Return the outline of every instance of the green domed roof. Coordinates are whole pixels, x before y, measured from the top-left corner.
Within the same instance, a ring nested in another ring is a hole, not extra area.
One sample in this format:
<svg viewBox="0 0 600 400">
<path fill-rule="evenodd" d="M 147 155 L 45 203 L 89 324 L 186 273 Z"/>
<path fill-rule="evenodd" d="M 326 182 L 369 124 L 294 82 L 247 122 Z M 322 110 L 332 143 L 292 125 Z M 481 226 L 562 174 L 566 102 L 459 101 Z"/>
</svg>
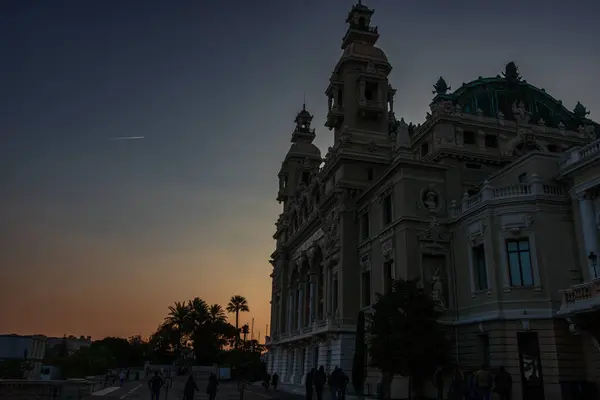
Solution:
<svg viewBox="0 0 600 400">
<path fill-rule="evenodd" d="M 569 111 L 561 102 L 550 95 L 543 89 L 538 88 L 530 84 L 519 76 L 517 66 L 511 62 L 506 66 L 506 70 L 503 76 L 489 77 L 485 78 L 481 77 L 468 83 L 463 83 L 457 90 L 447 95 L 444 90 L 445 81 L 441 78 L 434 87 L 436 94 L 435 101 L 440 98 L 452 100 L 454 104 L 460 105 L 464 113 L 475 113 L 479 108 L 485 116 L 496 117 L 500 111 L 506 119 L 513 120 L 513 103 L 522 101 L 531 115 L 531 122 L 535 123 L 542 118 L 547 126 L 556 127 L 562 122 L 568 130 L 577 130 L 582 125 L 594 124 L 596 128 L 596 136 L 600 138 L 600 125 L 587 118 L 588 111 L 579 102 L 573 111 Z M 440 81 L 443 81 L 442 87 L 440 87 Z"/>
</svg>

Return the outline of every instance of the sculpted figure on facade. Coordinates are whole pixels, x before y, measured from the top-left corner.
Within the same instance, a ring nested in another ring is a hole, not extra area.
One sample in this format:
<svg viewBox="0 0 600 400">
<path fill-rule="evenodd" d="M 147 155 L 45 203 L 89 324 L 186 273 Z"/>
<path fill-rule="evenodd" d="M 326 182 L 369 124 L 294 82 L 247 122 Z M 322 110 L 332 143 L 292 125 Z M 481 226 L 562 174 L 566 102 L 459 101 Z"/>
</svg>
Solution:
<svg viewBox="0 0 600 400">
<path fill-rule="evenodd" d="M 431 294 L 432 298 L 437 305 L 445 309 L 444 293 L 443 286 L 444 286 L 440 275 L 440 268 L 437 268 L 432 278 L 431 289 Z"/>
<path fill-rule="evenodd" d="M 526 108 L 525 104 L 522 100 L 517 103 L 517 101 L 513 102 L 512 108 L 513 114 L 518 124 L 528 124 L 530 120 L 531 116 L 531 114 Z"/>
<path fill-rule="evenodd" d="M 436 192 L 430 189 L 425 192 L 424 200 L 424 204 L 429 211 L 436 211 L 438 206 L 438 196 Z"/>
</svg>

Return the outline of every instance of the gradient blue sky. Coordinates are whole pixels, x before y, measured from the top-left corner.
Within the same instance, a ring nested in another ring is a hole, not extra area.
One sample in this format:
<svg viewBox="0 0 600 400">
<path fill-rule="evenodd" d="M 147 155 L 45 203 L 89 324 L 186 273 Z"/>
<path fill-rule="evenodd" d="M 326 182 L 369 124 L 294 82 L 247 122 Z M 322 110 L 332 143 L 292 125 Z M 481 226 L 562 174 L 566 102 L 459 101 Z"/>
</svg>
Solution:
<svg viewBox="0 0 600 400">
<path fill-rule="evenodd" d="M 256 322 L 255 331 L 264 333 L 269 314 L 271 237 L 280 207 L 275 200 L 278 168 L 289 146 L 294 117 L 306 95 L 308 109 L 316 115 L 317 143 L 324 151 L 332 142 L 332 135 L 323 126 L 328 78 L 341 52 L 340 45 L 352 0 L 157 1 L 109 0 L 9 0 L 0 4 L 0 190 L 0 332 L 101 335 L 151 334 L 165 315 L 169 304 L 198 296 L 210 302 L 226 303 L 231 294 L 246 295 Z M 366 0 L 366 4 L 377 9 L 373 22 L 380 27 L 380 43 L 394 68 L 390 80 L 397 89 L 396 112 L 409 121 L 422 122 L 432 96 L 432 86 L 441 74 L 453 88 L 481 76 L 496 76 L 508 61 L 515 60 L 524 78 L 556 97 L 570 109 L 580 100 L 599 119 L 600 32 L 597 1 L 432 1 Z M 109 141 L 116 136 L 146 136 L 142 141 Z"/>
</svg>

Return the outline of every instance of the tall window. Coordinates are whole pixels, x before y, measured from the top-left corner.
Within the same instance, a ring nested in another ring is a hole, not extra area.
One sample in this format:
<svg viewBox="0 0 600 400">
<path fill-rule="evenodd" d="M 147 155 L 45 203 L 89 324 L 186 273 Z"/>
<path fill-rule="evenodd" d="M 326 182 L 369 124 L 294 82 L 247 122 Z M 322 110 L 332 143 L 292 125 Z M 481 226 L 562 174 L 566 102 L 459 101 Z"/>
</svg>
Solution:
<svg viewBox="0 0 600 400">
<path fill-rule="evenodd" d="M 498 146 L 498 137 L 495 135 L 490 134 L 486 134 L 485 137 L 485 144 L 487 148 L 497 148 Z"/>
<path fill-rule="evenodd" d="M 392 273 L 393 265 L 393 261 L 388 261 L 384 263 L 383 268 L 384 278 L 383 276 L 384 288 L 384 293 L 387 293 L 391 291 L 392 287 L 393 277 Z"/>
<path fill-rule="evenodd" d="M 475 133 L 471 131 L 464 131 L 463 134 L 463 143 L 465 144 L 474 145 L 476 142 L 475 137 Z"/>
<path fill-rule="evenodd" d="M 392 198 L 391 194 L 389 194 L 384 197 L 382 204 L 383 220 L 383 224 L 384 226 L 390 224 L 392 221 Z"/>
<path fill-rule="evenodd" d="M 506 241 L 506 249 L 509 268 L 510 282 L 511 286 L 534 286 L 533 273 L 531 264 L 529 239 L 521 239 L 515 240 L 511 239 Z"/>
<path fill-rule="evenodd" d="M 332 286 L 332 298 L 333 296 L 332 303 L 332 312 L 335 314 L 337 310 L 338 306 L 338 281 L 337 274 L 335 274 L 333 279 Z"/>
<path fill-rule="evenodd" d="M 325 274 L 325 270 L 323 264 L 320 264 L 319 268 L 318 291 L 318 320 L 322 320 L 323 318 L 324 302 L 324 296 Z"/>
<path fill-rule="evenodd" d="M 481 354 L 481 360 L 483 365 L 488 366 L 490 365 L 490 352 L 489 335 L 487 334 L 481 334 L 479 337 L 479 342 Z"/>
<path fill-rule="evenodd" d="M 310 182 L 310 173 L 305 171 L 303 172 L 302 173 L 302 183 L 303 183 L 308 186 Z"/>
<path fill-rule="evenodd" d="M 378 88 L 378 84 L 375 82 L 366 82 L 364 95 L 366 100 L 369 101 L 373 101 L 377 100 Z"/>
<path fill-rule="evenodd" d="M 476 290 L 480 291 L 488 289 L 487 280 L 487 274 L 485 258 L 485 250 L 483 244 L 480 244 L 472 248 L 473 269 L 474 269 L 475 280 Z"/>
<path fill-rule="evenodd" d="M 371 305 L 371 272 L 369 271 L 364 271 L 362 274 L 361 282 L 362 286 L 362 307 L 367 307 Z"/>
<path fill-rule="evenodd" d="M 366 212 L 361 215 L 360 220 L 360 237 L 361 241 L 367 240 L 368 239 L 370 235 L 369 228 L 370 221 L 369 220 L 369 214 L 370 213 Z"/>
</svg>

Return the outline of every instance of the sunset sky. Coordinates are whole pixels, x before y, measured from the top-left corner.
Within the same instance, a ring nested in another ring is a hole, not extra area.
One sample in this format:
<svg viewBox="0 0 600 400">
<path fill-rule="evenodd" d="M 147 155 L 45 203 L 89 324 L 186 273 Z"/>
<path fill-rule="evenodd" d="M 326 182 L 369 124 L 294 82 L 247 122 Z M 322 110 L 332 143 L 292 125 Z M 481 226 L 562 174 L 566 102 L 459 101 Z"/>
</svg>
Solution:
<svg viewBox="0 0 600 400">
<path fill-rule="evenodd" d="M 351 0 L 180 0 L 176 1 L 94 0 L 7 0 L 0 5 L 0 279 L 0 333 L 107 336 L 149 335 L 158 327 L 171 303 L 196 297 L 225 305 L 232 294 L 246 295 L 251 309 L 241 322 L 255 320 L 255 333 L 264 336 L 269 314 L 272 233 L 281 206 L 276 202 L 277 172 L 290 144 L 294 118 L 306 94 L 307 108 L 315 115 L 316 139 L 324 154 L 333 136 L 323 125 L 327 103 L 324 91 L 339 55 Z M 396 114 L 416 123 L 423 121 L 435 82 L 441 74 L 453 89 L 480 76 L 495 76 L 513 59 L 526 80 L 562 100 L 569 110 L 580 101 L 592 111 L 591 118 L 600 119 L 600 28 L 596 1 L 454 1 L 364 0 L 377 10 L 372 21 L 379 26 L 380 42 L 394 68 L 390 80 L 397 89 Z M 113 141 L 110 137 L 145 136 L 143 140 Z"/>
</svg>

